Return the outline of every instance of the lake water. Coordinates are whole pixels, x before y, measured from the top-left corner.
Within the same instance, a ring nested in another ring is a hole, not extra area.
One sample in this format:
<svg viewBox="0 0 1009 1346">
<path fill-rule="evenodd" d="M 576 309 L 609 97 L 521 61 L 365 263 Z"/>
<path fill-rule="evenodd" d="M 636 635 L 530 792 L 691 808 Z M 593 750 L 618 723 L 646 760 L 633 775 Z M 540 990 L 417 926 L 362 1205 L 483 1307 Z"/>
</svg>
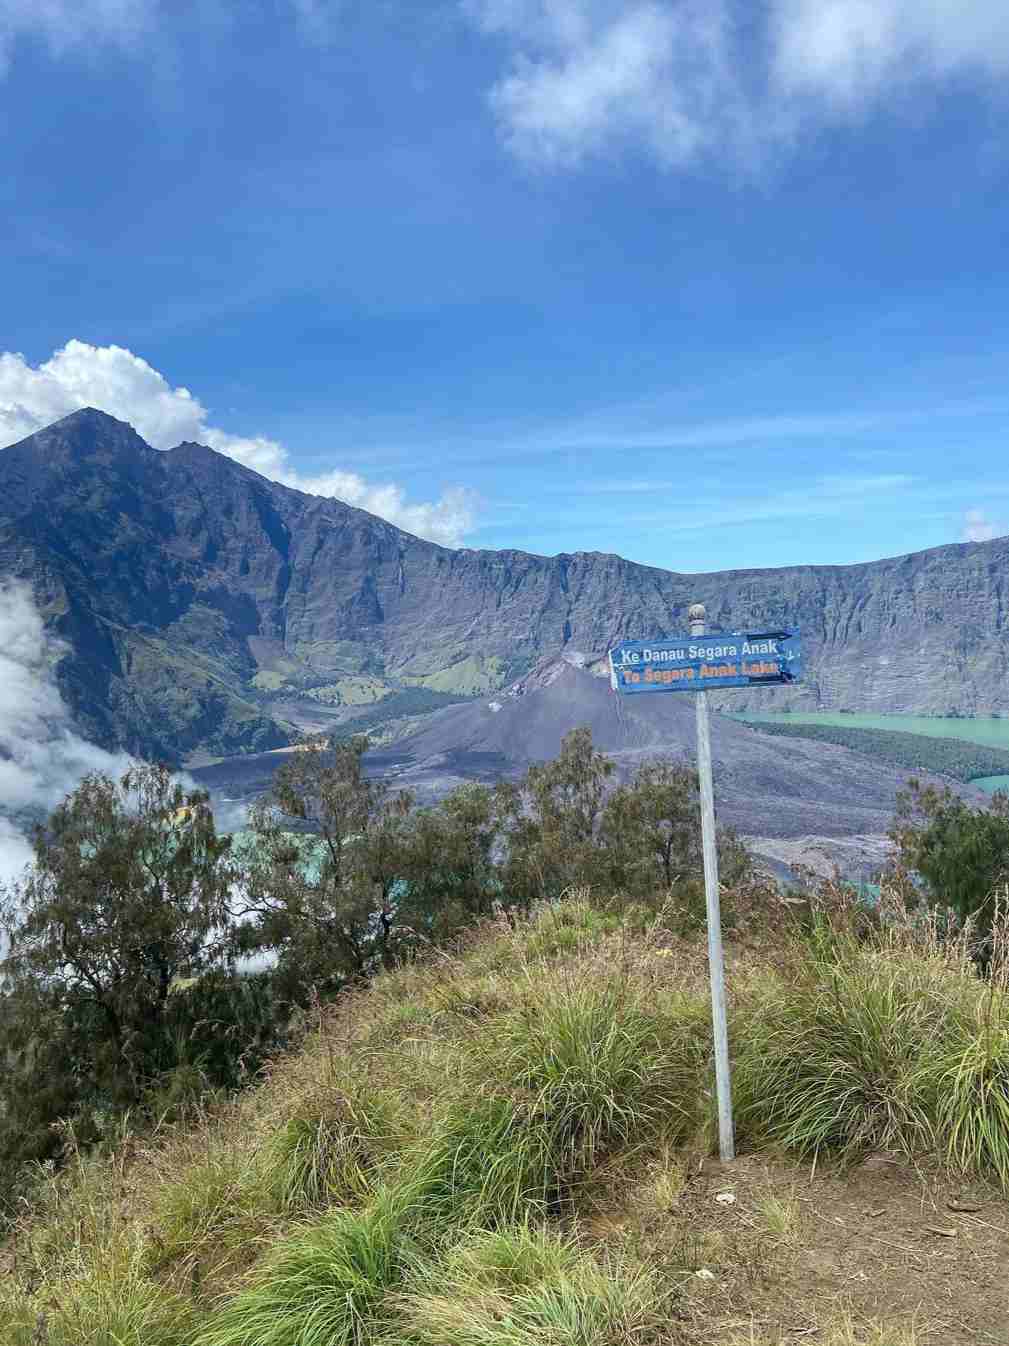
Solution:
<svg viewBox="0 0 1009 1346">
<path fill-rule="evenodd" d="M 1002 774 L 984 777 L 973 778 L 971 784 L 989 793 L 994 793 L 999 790 L 1009 792 L 1009 775 Z"/>
<path fill-rule="evenodd" d="M 890 730 L 933 737 L 956 738 L 983 745 L 1009 749 L 1009 719 L 995 718 L 982 718 L 970 719 L 901 715 L 842 714 L 834 712 L 774 712 L 763 714 L 749 714 L 732 716 L 749 723 L 770 722 L 774 723 L 817 724 L 863 729 Z"/>
</svg>

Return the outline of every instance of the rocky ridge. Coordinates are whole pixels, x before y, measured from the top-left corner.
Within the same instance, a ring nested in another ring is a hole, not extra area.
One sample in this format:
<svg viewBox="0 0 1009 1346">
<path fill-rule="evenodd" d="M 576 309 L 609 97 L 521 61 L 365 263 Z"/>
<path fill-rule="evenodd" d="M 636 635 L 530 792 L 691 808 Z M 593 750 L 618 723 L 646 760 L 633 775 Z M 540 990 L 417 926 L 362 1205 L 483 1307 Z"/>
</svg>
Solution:
<svg viewBox="0 0 1009 1346">
<path fill-rule="evenodd" d="M 194 753 L 220 755 L 282 746 L 297 734 L 299 698 L 319 717 L 320 701 L 335 708 L 411 686 L 491 697 L 526 677 L 544 655 L 574 651 L 591 668 L 619 639 L 681 632 L 689 602 L 705 602 L 711 631 L 794 625 L 802 630 L 807 680 L 798 687 L 722 693 L 713 702 L 735 710 L 792 707 L 898 713 L 984 715 L 1009 713 L 1009 539 L 959 544 L 855 566 L 771 568 L 691 576 L 634 564 L 615 555 L 583 552 L 546 557 L 515 551 L 451 550 L 412 536 L 366 512 L 274 483 L 206 447 L 188 443 L 164 453 L 148 446 L 127 424 L 86 408 L 0 452 L 0 573 L 29 581 L 51 627 L 65 639 L 69 651 L 59 667 L 60 686 L 83 732 L 97 742 L 179 762 Z"/>
</svg>

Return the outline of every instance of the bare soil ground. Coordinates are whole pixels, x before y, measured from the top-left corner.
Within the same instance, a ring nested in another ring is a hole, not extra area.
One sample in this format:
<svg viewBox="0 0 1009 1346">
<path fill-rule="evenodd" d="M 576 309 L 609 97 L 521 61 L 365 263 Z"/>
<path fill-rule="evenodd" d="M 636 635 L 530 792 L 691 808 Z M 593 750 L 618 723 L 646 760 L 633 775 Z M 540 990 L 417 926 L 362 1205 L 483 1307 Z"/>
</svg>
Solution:
<svg viewBox="0 0 1009 1346">
<path fill-rule="evenodd" d="M 758 1346 L 845 1341 L 834 1334 L 847 1318 L 855 1329 L 854 1339 L 925 1346 L 1004 1346 L 1009 1342 L 1009 1199 L 977 1182 L 961 1184 L 888 1155 L 875 1155 L 848 1172 L 792 1163 L 763 1153 L 743 1156 L 727 1166 L 702 1156 L 686 1163 L 681 1153 L 634 1175 L 616 1173 L 600 1190 L 584 1228 L 591 1240 L 644 1252 L 680 1279 L 681 1291 L 671 1308 L 669 1346 L 723 1346 L 729 1342 Z"/>
</svg>

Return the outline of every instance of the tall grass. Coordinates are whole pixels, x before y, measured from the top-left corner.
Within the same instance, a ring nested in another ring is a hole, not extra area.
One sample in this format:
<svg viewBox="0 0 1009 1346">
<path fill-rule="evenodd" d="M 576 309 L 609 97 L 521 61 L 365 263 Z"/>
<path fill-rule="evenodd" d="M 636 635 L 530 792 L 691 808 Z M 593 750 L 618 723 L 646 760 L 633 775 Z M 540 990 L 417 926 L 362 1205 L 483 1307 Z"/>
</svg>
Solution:
<svg viewBox="0 0 1009 1346">
<path fill-rule="evenodd" d="M 400 1212 L 394 1202 L 379 1198 L 363 1211 L 336 1210 L 324 1219 L 284 1239 L 253 1273 L 247 1286 L 223 1304 L 207 1326 L 196 1335 L 194 1346 L 351 1346 L 366 1340 L 382 1310 L 383 1296 L 401 1275 L 405 1246 L 400 1227 Z"/>
<path fill-rule="evenodd" d="M 82 1165 L 77 1183 L 54 1188 L 46 1225 L 20 1231 L 23 1263 L 0 1302 L 0 1342 L 36 1346 L 41 1311 L 51 1346 L 357 1346 L 380 1340 L 393 1346 L 623 1346 L 652 1332 L 658 1283 L 627 1265 L 602 1265 L 555 1231 L 588 1218 L 593 1183 L 601 1172 L 635 1172 L 664 1156 L 645 1205 L 665 1221 L 682 1187 L 686 1146 L 711 1124 L 710 1013 L 703 945 L 613 925 L 579 899 L 454 955 L 402 969 L 319 1019 L 319 1030 L 271 1072 L 270 1081 L 200 1129 L 180 1129 L 129 1162 Z M 775 959 L 730 947 L 731 1033 L 737 1132 L 743 1149 L 770 1141 L 804 1155 L 830 1153 L 851 1159 L 870 1149 L 940 1153 L 956 1169 L 995 1174 L 1009 1190 L 1009 1002 L 1001 983 L 979 981 L 964 950 L 917 930 L 853 931 L 827 914 L 805 940 L 776 941 Z M 795 1211 L 783 1203 L 762 1213 L 781 1241 L 793 1237 Z"/>
<path fill-rule="evenodd" d="M 892 1150 L 910 1155 L 938 1151 L 954 1169 L 992 1175 L 1009 1188 L 1009 1000 L 1002 985 L 977 978 L 959 946 L 944 946 L 927 938 L 915 946 L 902 936 L 884 935 L 868 946 L 836 932 L 829 945 L 820 940 L 816 957 L 795 965 L 790 979 L 768 976 L 756 982 L 733 1016 L 735 1059 L 734 1096 L 739 1132 L 753 1143 L 765 1138 L 805 1156 L 827 1151 L 851 1161 L 871 1150 Z"/>
<path fill-rule="evenodd" d="M 193 1303 L 144 1276 L 135 1257 L 112 1264 L 105 1258 L 91 1267 L 86 1275 L 63 1283 L 61 1294 L 34 1297 L 13 1288 L 0 1292 L 0 1338 L 6 1346 L 188 1346 L 196 1329 L 198 1314 Z"/>
<path fill-rule="evenodd" d="M 430 1137 L 410 1157 L 396 1194 L 413 1227 L 425 1230 L 428 1239 L 438 1240 L 457 1228 L 494 1226 L 532 1216 L 545 1217 L 558 1199 L 562 1177 L 562 1158 L 554 1136 L 526 1103 L 494 1093 L 455 1101 L 439 1118 Z"/>
<path fill-rule="evenodd" d="M 576 1175 L 608 1151 L 661 1134 L 680 1137 L 695 1124 L 704 1081 L 707 1004 L 695 997 L 657 993 L 655 987 L 638 985 L 632 976 L 607 969 L 599 959 L 580 975 L 578 969 L 540 980 L 531 976 L 517 986 L 516 1008 L 485 1023 L 467 1051 L 463 1074 L 473 1081 L 509 1089 L 550 1134 L 566 1174 Z"/>
<path fill-rule="evenodd" d="M 472 1236 L 451 1249 L 440 1263 L 415 1265 L 405 1289 L 390 1298 L 391 1322 L 384 1339 L 388 1346 L 569 1346 L 621 1346 L 640 1340 L 643 1333 L 658 1327 L 663 1297 L 656 1278 L 644 1269 L 619 1266 L 601 1267 L 569 1238 L 525 1225 L 510 1230 Z"/>
</svg>

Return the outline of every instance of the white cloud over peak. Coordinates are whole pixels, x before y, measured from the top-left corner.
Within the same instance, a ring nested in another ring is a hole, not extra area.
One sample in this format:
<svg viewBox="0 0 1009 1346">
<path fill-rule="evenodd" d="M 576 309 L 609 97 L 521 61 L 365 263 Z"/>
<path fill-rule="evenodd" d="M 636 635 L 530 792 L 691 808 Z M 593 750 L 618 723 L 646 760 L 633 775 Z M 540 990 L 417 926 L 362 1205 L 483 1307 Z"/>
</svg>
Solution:
<svg viewBox="0 0 1009 1346">
<path fill-rule="evenodd" d="M 0 447 L 9 445 L 81 407 L 93 406 L 131 424 L 146 441 L 158 449 L 168 449 L 185 440 L 204 443 L 269 478 L 308 493 L 332 497 L 375 514 L 412 533 L 447 546 L 458 546 L 475 524 L 475 502 L 472 493 L 461 487 L 450 488 L 435 502 L 408 502 L 402 488 L 394 483 L 371 483 L 356 473 L 337 470 L 306 477 L 291 466 L 287 448 L 267 436 L 237 436 L 207 423 L 208 411 L 186 387 L 172 387 L 162 374 L 140 357 L 119 346 L 98 347 L 72 339 L 48 360 L 32 367 L 20 353 L 0 352 Z"/>
<path fill-rule="evenodd" d="M 998 525 L 981 509 L 968 509 L 964 517 L 962 540 L 968 542 L 989 541 L 1000 535 L 1001 531 Z"/>
<path fill-rule="evenodd" d="M 631 145 L 646 151 L 666 167 L 682 167 L 706 156 L 729 157 L 737 167 L 758 168 L 769 153 L 786 148 L 827 121 L 842 121 L 889 98 L 897 88 L 930 88 L 952 76 L 962 76 L 991 91 L 1009 68 L 1009 7 L 1004 0 L 771 0 L 763 7 L 741 0 L 459 0 L 465 16 L 505 48 L 505 69 L 487 93 L 505 143 L 518 158 L 541 167 L 572 167 L 587 158 Z"/>
</svg>

